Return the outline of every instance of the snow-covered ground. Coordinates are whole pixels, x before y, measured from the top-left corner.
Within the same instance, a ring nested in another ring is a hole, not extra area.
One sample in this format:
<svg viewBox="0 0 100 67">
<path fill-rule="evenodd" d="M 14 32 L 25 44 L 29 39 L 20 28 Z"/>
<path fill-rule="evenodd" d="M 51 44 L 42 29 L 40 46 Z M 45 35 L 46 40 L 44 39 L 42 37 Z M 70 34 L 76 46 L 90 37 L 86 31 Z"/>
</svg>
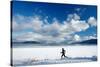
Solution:
<svg viewBox="0 0 100 67">
<path fill-rule="evenodd" d="M 79 46 L 41 46 L 35 47 L 37 46 L 33 47 L 27 47 L 23 48 L 25 47 L 21 47 L 15 48 L 14 46 L 13 51 L 12 55 L 13 53 L 12 61 L 13 59 L 13 65 L 22 65 L 20 66 L 27 65 L 36 65 L 49 64 L 53 64 L 68 63 L 83 62 L 96 61 L 97 51 L 97 46 L 81 46 L 77 45 Z M 60 53 L 62 48 L 64 48 L 66 51 L 66 56 L 70 57 L 68 58 L 61 59 L 61 55 Z"/>
</svg>

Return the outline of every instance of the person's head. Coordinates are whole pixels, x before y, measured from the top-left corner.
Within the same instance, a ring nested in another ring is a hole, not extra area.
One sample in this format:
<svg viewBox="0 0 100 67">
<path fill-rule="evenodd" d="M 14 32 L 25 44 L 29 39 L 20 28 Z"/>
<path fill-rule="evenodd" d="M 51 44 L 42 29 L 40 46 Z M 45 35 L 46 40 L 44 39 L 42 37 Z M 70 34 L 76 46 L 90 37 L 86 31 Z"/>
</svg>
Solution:
<svg viewBox="0 0 100 67">
<path fill-rule="evenodd" d="M 61 49 L 64 50 L 64 48 Z"/>
</svg>

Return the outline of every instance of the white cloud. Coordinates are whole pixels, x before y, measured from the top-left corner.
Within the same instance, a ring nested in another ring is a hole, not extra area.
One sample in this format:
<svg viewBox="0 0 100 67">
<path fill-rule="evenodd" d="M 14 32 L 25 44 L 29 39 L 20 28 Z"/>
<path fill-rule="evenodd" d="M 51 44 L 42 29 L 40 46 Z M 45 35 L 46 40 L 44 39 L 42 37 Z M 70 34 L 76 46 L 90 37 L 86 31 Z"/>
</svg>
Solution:
<svg viewBox="0 0 100 67">
<path fill-rule="evenodd" d="M 42 28 L 43 34 L 47 35 L 56 36 L 60 33 L 60 29 L 62 24 L 61 24 L 56 20 L 51 23 L 53 24 L 46 24 L 42 26 Z M 42 32 L 41 31 L 41 33 L 42 33 Z"/>
<path fill-rule="evenodd" d="M 90 36 L 85 36 L 81 39 L 86 40 L 93 39 L 97 39 L 97 37 L 92 35 Z"/>
<path fill-rule="evenodd" d="M 69 34 L 74 34 L 72 33 L 83 31 L 89 28 L 89 24 L 85 22 L 87 21 L 83 20 L 80 20 L 80 16 L 78 14 L 74 13 L 75 14 L 69 14 L 67 18 L 67 21 L 62 22 L 65 24 L 63 26 L 62 24 L 61 31 L 64 32 L 65 32 Z"/>
<path fill-rule="evenodd" d="M 29 29 L 33 29 L 35 31 L 40 31 L 42 27 L 43 23 L 42 19 L 41 21 L 40 18 L 38 16 L 32 17 L 26 17 L 21 15 L 17 15 L 13 17 L 13 23 L 12 21 L 13 26 L 12 27 L 13 31 L 21 31 Z"/>
<path fill-rule="evenodd" d="M 80 20 L 80 16 L 78 14 L 74 13 L 73 14 L 69 14 L 67 17 L 67 21 L 69 22 L 73 19 L 76 20 Z"/>
<path fill-rule="evenodd" d="M 85 21 L 75 20 L 73 20 L 72 18 L 71 23 L 72 26 L 75 31 L 80 31 L 78 32 L 83 31 L 89 28 L 89 26 Z"/>
<path fill-rule="evenodd" d="M 88 40 L 93 39 L 97 39 L 97 36 L 92 35 L 84 36 L 80 36 L 79 35 L 75 37 L 77 38 L 79 36 L 79 40 L 80 41 Z"/>
<path fill-rule="evenodd" d="M 55 42 L 60 42 L 66 40 L 64 39 L 68 40 L 66 39 L 70 40 L 74 38 L 76 42 L 77 41 L 82 39 L 81 38 L 79 35 L 75 35 L 73 38 L 72 33 L 73 35 L 76 31 L 77 32 L 83 31 L 89 28 L 90 20 L 87 24 L 86 21 L 80 20 L 80 16 L 75 13 L 73 14 L 69 14 L 67 20 L 68 21 L 63 21 L 63 23 L 59 22 L 60 21 L 54 18 L 53 21 L 54 22 L 49 23 L 47 19 L 48 19 L 48 15 L 46 18 L 42 19 L 38 16 L 28 17 L 23 16 L 19 15 L 18 14 L 17 18 L 18 19 L 14 18 L 13 23 L 13 27 L 12 27 L 14 31 L 20 32 L 26 30 L 30 29 L 32 30 L 31 32 L 27 32 L 20 35 L 15 38 L 18 40 L 23 40 L 21 41 L 28 40 L 35 40 L 40 41 Z M 93 17 L 92 20 L 93 22 Z M 33 31 L 35 32 L 32 32 Z"/>
<path fill-rule="evenodd" d="M 53 31 L 54 30 L 58 31 L 61 27 L 61 25 L 57 20 L 53 22 L 51 23 L 53 24 L 48 24 L 44 25 L 43 29 L 49 31 Z"/>
<path fill-rule="evenodd" d="M 78 14 L 74 13 L 73 16 L 74 16 L 73 19 L 76 20 L 80 20 L 80 16 Z"/>
<path fill-rule="evenodd" d="M 56 31 L 54 32 L 56 33 L 60 33 L 60 32 L 68 34 L 71 34 L 75 32 L 79 32 L 85 30 L 90 26 L 84 21 L 78 20 L 80 19 L 79 15 L 78 15 L 75 13 L 68 16 L 72 18 L 71 19 L 70 22 L 68 22 L 64 21 L 64 24 L 59 23 L 57 19 L 55 19 L 50 25 L 47 20 L 48 19 L 45 19 L 46 24 L 45 25 L 43 21 L 45 20 L 42 20 L 41 20 L 39 16 L 31 17 L 26 17 L 28 18 L 23 17 L 18 15 L 17 21 L 19 17 L 20 18 L 21 17 L 21 20 L 25 19 L 23 22 L 19 20 L 18 22 L 16 21 L 17 22 L 13 22 L 13 29 L 16 30 L 14 29 L 21 30 L 32 29 L 37 32 L 38 31 L 39 32 L 43 31 L 48 34 L 49 33 Z M 73 16 L 73 17 L 70 16 L 74 15 Z M 29 21 L 24 21 L 27 20 Z"/>
<path fill-rule="evenodd" d="M 49 24 L 48 21 L 48 16 L 46 16 L 43 21 L 44 21 L 45 24 Z"/>
<path fill-rule="evenodd" d="M 14 20 L 12 23 L 12 28 L 14 32 L 17 28 L 18 26 L 18 25 Z"/>
<path fill-rule="evenodd" d="M 19 31 L 22 31 L 26 29 L 28 29 L 31 28 L 32 26 L 30 26 L 31 25 L 31 23 L 27 23 L 27 21 L 29 21 L 30 18 L 27 17 L 25 17 L 21 15 L 16 15 L 16 16 L 13 16 L 13 21 L 12 21 L 12 28 L 14 32 L 19 32 Z M 26 20 L 28 20 L 26 21 Z"/>
<path fill-rule="evenodd" d="M 89 36 L 89 39 L 97 39 L 97 37 L 93 36 Z"/>
<path fill-rule="evenodd" d="M 58 21 L 54 21 L 51 25 L 52 28 L 56 30 L 59 30 L 60 28 L 60 23 Z"/>
<path fill-rule="evenodd" d="M 27 32 L 29 33 L 22 33 L 17 36 L 16 35 L 16 40 L 19 41 L 26 41 L 33 40 L 33 33 L 31 32 Z"/>
<path fill-rule="evenodd" d="M 38 39 L 42 39 L 43 37 L 43 36 L 37 33 L 29 32 L 25 32 L 27 33 L 22 33 L 17 36 L 16 35 L 16 40 L 19 41 L 38 41 Z"/>
<path fill-rule="evenodd" d="M 61 42 L 65 40 L 63 37 L 55 37 L 51 36 L 47 35 L 49 36 L 45 35 L 45 36 L 41 34 L 30 32 L 26 32 L 28 33 L 22 33 L 17 36 L 16 36 L 15 40 L 19 42 L 22 41 L 20 42 L 25 41 L 37 41 L 47 43 L 52 43 L 56 42 L 57 43 Z"/>
<path fill-rule="evenodd" d="M 77 20 L 72 19 L 70 22 L 65 22 L 67 21 L 62 22 L 65 23 L 60 27 L 60 31 L 63 33 L 70 34 L 75 34 L 73 33 L 83 31 L 89 28 L 88 22 L 87 24 L 85 21 Z"/>
<path fill-rule="evenodd" d="M 61 26 L 60 30 L 62 33 L 66 33 L 67 35 L 72 34 L 75 32 L 71 24 L 72 23 L 69 23 L 65 21 L 64 20 L 64 25 Z"/>
<path fill-rule="evenodd" d="M 79 35 L 75 34 L 74 37 L 75 42 L 76 41 L 80 41 L 81 39 Z"/>
<path fill-rule="evenodd" d="M 23 31 L 28 29 L 32 29 L 33 25 L 32 27 L 32 23 L 18 23 L 14 21 L 12 23 L 12 28 L 14 32 L 18 32 Z"/>
<path fill-rule="evenodd" d="M 73 17 L 73 14 L 68 14 L 67 19 L 66 19 L 69 23 Z"/>
<path fill-rule="evenodd" d="M 92 26 L 97 26 L 97 19 L 96 21 L 95 17 L 91 17 L 88 19 L 88 23 Z"/>
<path fill-rule="evenodd" d="M 36 18 L 35 16 L 31 22 L 33 29 L 33 30 L 37 31 L 40 31 L 42 29 L 43 21 L 41 20 L 40 19 L 37 15 Z"/>
</svg>

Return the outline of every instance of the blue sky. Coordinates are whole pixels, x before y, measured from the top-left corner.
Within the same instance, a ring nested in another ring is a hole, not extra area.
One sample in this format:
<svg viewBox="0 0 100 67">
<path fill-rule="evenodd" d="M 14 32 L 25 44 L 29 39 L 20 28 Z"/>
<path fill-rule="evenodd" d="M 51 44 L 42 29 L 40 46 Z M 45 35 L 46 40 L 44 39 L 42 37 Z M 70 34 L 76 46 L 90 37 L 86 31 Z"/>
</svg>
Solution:
<svg viewBox="0 0 100 67">
<path fill-rule="evenodd" d="M 78 41 L 88 39 L 96 38 L 97 36 L 97 7 L 92 5 L 82 5 L 66 4 L 48 3 L 34 2 L 16 1 L 12 1 L 11 4 L 12 2 L 11 8 L 12 6 L 12 23 L 13 35 L 13 39 L 18 40 L 34 40 L 43 41 L 58 42 L 70 40 L 71 41 Z"/>
</svg>

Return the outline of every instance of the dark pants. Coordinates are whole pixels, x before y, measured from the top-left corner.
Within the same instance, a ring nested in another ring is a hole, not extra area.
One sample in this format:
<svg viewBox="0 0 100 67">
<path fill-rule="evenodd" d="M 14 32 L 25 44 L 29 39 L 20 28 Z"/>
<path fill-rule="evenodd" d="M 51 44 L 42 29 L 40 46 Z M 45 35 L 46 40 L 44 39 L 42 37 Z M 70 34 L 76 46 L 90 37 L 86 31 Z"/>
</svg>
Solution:
<svg viewBox="0 0 100 67">
<path fill-rule="evenodd" d="M 63 55 L 62 53 L 61 58 L 66 57 L 64 53 Z"/>
</svg>

